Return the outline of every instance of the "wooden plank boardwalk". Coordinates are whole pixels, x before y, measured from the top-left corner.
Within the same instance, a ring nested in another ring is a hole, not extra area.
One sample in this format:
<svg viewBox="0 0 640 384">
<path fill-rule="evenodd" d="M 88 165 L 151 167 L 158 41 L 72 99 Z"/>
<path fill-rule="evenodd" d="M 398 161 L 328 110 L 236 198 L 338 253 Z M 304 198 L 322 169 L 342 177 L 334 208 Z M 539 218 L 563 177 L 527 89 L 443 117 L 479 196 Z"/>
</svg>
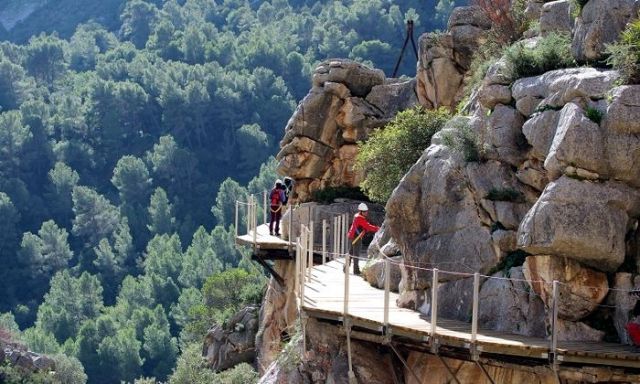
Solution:
<svg viewBox="0 0 640 384">
<path fill-rule="evenodd" d="M 256 240 L 255 244 L 257 249 L 270 250 L 287 250 L 290 246 L 295 250 L 295 242 L 291 243 L 279 237 L 269 235 L 269 224 L 264 224 L 257 226 Z M 254 246 L 254 230 L 252 229 L 246 234 L 236 236 L 236 244 L 246 246 Z"/>
<path fill-rule="evenodd" d="M 390 293 L 389 314 L 389 331 L 393 335 L 409 338 L 422 343 L 428 348 L 434 340 L 440 346 L 467 349 L 471 349 L 471 324 L 459 321 L 438 318 L 435 340 L 431 338 L 432 328 L 428 318 L 416 311 L 396 306 L 397 293 Z M 312 268 L 311 277 L 305 284 L 302 308 L 310 317 L 322 318 L 342 322 L 344 309 L 344 261 L 339 259 Z M 557 363 L 574 363 L 588 365 L 599 365 L 640 368 L 640 353 L 635 352 L 632 347 L 619 344 L 599 342 L 558 342 Z M 483 329 L 478 329 L 476 346 L 479 352 L 499 355 L 532 359 L 548 360 L 550 349 L 549 340 Z M 373 287 L 358 276 L 350 275 L 349 284 L 350 289 L 348 307 L 348 313 L 353 326 L 375 332 L 381 332 L 383 327 L 384 309 L 384 291 Z"/>
</svg>

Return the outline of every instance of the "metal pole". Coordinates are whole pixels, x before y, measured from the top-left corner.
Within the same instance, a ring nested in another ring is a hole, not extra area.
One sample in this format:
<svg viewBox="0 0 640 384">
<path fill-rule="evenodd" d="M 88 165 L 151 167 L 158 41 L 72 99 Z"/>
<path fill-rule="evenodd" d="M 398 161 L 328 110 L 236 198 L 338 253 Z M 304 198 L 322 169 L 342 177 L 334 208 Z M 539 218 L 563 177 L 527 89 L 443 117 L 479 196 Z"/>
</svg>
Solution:
<svg viewBox="0 0 640 384">
<path fill-rule="evenodd" d="M 552 324 L 551 351 L 554 357 L 554 364 L 556 360 L 557 346 L 557 332 L 558 310 L 558 303 L 559 299 L 558 290 L 558 281 L 554 279 L 553 283 L 553 287 L 552 298 L 553 302 L 552 313 Z"/>
<path fill-rule="evenodd" d="M 431 314 L 431 343 L 433 348 L 435 344 L 435 340 L 437 333 L 437 313 L 438 307 L 437 309 L 438 299 L 438 269 L 434 267 L 432 278 L 432 291 Z"/>
<path fill-rule="evenodd" d="M 337 217 L 333 217 L 333 227 L 332 231 L 333 249 L 333 257 L 335 258 L 338 253 L 339 253 L 337 240 L 338 226 L 338 219 Z"/>
<path fill-rule="evenodd" d="M 254 251 L 257 245 L 257 200 L 252 194 L 253 213 L 252 217 L 253 231 L 253 239 Z"/>
<path fill-rule="evenodd" d="M 270 207 L 267 206 L 267 190 L 263 191 L 263 219 L 264 223 L 262 224 L 267 224 L 267 212 Z"/>
<path fill-rule="evenodd" d="M 471 344 L 475 343 L 477 339 L 478 317 L 479 295 L 480 279 L 480 275 L 477 271 L 474 275 L 473 292 L 472 321 L 472 325 Z"/>
<path fill-rule="evenodd" d="M 314 242 L 314 222 L 310 221 L 308 244 L 308 257 L 309 257 L 307 274 L 309 279 L 311 278 L 311 274 L 313 266 L 313 262 Z"/>
<path fill-rule="evenodd" d="M 327 232 L 326 234 L 327 227 L 327 223 L 326 219 L 323 219 L 322 224 L 322 264 L 324 265 L 326 262 L 327 245 L 326 242 Z"/>
<path fill-rule="evenodd" d="M 240 201 L 236 200 L 235 209 L 235 236 L 238 237 L 238 229 L 239 211 L 239 202 Z"/>
<path fill-rule="evenodd" d="M 385 277 L 384 288 L 385 289 L 384 296 L 384 323 L 385 329 L 388 333 L 389 319 L 389 307 L 390 285 L 390 262 L 388 258 L 385 258 L 385 274 L 384 279 Z"/>
<path fill-rule="evenodd" d="M 295 278 L 295 285 L 294 287 L 296 296 L 298 300 L 298 309 L 299 311 L 301 307 L 301 303 L 300 280 L 300 272 L 301 268 L 300 251 L 300 243 L 299 238 L 297 238 L 296 245 L 296 251 L 295 258 L 296 256 L 295 263 L 296 261 Z"/>
<path fill-rule="evenodd" d="M 341 234 L 341 235 L 343 239 L 343 253 L 347 253 L 348 252 L 348 248 L 347 243 L 348 245 L 348 240 L 347 233 L 349 225 L 349 216 L 346 212 L 344 215 L 343 224 L 343 228 Z M 354 256 L 359 257 L 359 254 Z"/>
<path fill-rule="evenodd" d="M 346 320 L 348 313 L 349 291 L 349 273 L 350 255 L 346 253 L 345 258 L 345 265 L 344 272 L 345 276 L 344 278 L 345 282 L 344 291 L 344 302 L 343 315 L 345 320 Z"/>
</svg>

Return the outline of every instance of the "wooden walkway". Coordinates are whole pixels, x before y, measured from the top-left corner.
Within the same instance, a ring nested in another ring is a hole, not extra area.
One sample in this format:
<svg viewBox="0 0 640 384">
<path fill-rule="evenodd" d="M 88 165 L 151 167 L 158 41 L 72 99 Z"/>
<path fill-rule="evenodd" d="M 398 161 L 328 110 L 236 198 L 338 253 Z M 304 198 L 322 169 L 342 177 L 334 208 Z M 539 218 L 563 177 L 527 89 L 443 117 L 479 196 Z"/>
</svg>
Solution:
<svg viewBox="0 0 640 384">
<path fill-rule="evenodd" d="M 471 350 L 471 324 L 454 320 L 438 319 L 435 338 L 432 338 L 432 328 L 428 318 L 418 312 L 396 306 L 397 294 L 390 293 L 388 334 L 407 338 L 423 344 L 426 349 L 430 348 L 434 342 L 440 347 L 448 347 L 467 350 Z M 344 316 L 344 285 L 343 260 L 335 260 L 323 265 L 312 267 L 311 278 L 305 283 L 303 310 L 311 317 L 343 322 Z M 578 364 L 640 368 L 640 353 L 635 352 L 632 347 L 618 344 L 595 342 L 558 342 L 557 363 L 574 363 Z M 480 329 L 477 336 L 476 346 L 478 352 L 518 358 L 539 359 L 541 364 L 548 364 L 550 342 L 544 339 Z M 348 315 L 351 320 L 352 326 L 378 334 L 383 331 L 384 301 L 384 291 L 373 287 L 360 277 L 350 274 L 349 285 L 350 289 L 348 307 Z"/>
<path fill-rule="evenodd" d="M 295 242 L 291 243 L 279 237 L 269 235 L 269 224 L 264 224 L 257 226 L 257 231 L 255 239 L 256 248 L 264 250 L 287 250 L 290 246 L 295 248 Z M 246 246 L 254 246 L 254 231 L 252 228 L 248 234 L 236 236 L 236 244 Z"/>
</svg>

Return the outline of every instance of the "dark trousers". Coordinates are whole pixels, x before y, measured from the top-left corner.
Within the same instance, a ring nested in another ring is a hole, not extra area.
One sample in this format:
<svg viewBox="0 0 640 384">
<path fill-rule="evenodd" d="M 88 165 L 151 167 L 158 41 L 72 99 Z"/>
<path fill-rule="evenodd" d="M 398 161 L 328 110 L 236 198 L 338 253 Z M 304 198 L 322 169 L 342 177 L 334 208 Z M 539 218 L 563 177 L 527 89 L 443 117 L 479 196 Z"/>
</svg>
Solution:
<svg viewBox="0 0 640 384">
<path fill-rule="evenodd" d="M 352 240 L 349 240 L 350 244 L 350 255 L 353 256 L 354 270 L 354 274 L 360 274 L 359 262 L 359 258 L 361 254 L 362 246 L 362 239 L 360 239 L 354 244 L 353 245 Z"/>
<path fill-rule="evenodd" d="M 280 227 L 281 211 L 282 211 L 281 206 L 273 206 L 273 204 L 270 208 L 270 221 L 269 225 L 270 233 L 274 233 L 274 223 L 275 225 L 275 234 L 279 234 L 280 230 L 279 225 Z"/>
</svg>

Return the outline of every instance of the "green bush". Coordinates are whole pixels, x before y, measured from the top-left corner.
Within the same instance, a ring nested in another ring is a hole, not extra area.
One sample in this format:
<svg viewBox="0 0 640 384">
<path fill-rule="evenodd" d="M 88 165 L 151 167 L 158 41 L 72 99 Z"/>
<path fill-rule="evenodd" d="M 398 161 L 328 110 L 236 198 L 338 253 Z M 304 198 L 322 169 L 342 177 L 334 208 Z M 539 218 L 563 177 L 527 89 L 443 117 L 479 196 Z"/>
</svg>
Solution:
<svg viewBox="0 0 640 384">
<path fill-rule="evenodd" d="M 505 56 L 511 68 L 514 79 L 526 77 L 536 76 L 552 70 L 563 68 L 572 67 L 576 65 L 571 53 L 570 47 L 571 43 L 570 36 L 566 34 L 551 33 L 539 39 L 536 45 L 531 47 L 527 46 L 522 42 L 515 43 L 506 50 Z"/>
<path fill-rule="evenodd" d="M 246 363 L 240 363 L 232 368 L 222 372 L 216 375 L 216 379 L 215 384 L 253 384 L 257 383 L 259 379 L 259 375 L 254 368 L 250 365 Z"/>
<path fill-rule="evenodd" d="M 599 125 L 600 125 L 601 122 L 604 116 L 604 112 L 601 111 L 596 108 L 592 107 L 587 107 L 585 111 L 585 114 L 587 118 L 588 118 L 595 123 Z"/>
<path fill-rule="evenodd" d="M 400 112 L 391 123 L 382 129 L 378 129 L 373 132 L 368 141 L 359 143 L 359 151 L 356 161 L 356 168 L 364 172 L 364 179 L 360 185 L 363 191 L 374 201 L 385 202 L 401 179 L 413 164 L 417 161 L 424 150 L 430 145 L 432 136 L 441 129 L 451 116 L 447 109 L 427 110 L 420 107 Z"/>
<path fill-rule="evenodd" d="M 640 82 L 640 20 L 636 20 L 628 24 L 624 31 L 623 31 L 619 40 L 613 44 L 607 46 L 606 50 L 609 55 L 607 63 L 617 69 L 621 75 L 623 82 L 627 84 L 636 84 Z"/>
<path fill-rule="evenodd" d="M 487 193 L 486 199 L 494 201 L 500 201 L 519 202 L 523 200 L 523 196 L 522 193 L 512 188 L 493 188 Z"/>
<path fill-rule="evenodd" d="M 466 121 L 459 120 L 451 123 L 451 128 L 442 133 L 441 136 L 443 144 L 448 147 L 461 154 L 466 162 L 477 162 L 482 160 L 482 153 L 477 135 L 471 128 Z"/>
</svg>

